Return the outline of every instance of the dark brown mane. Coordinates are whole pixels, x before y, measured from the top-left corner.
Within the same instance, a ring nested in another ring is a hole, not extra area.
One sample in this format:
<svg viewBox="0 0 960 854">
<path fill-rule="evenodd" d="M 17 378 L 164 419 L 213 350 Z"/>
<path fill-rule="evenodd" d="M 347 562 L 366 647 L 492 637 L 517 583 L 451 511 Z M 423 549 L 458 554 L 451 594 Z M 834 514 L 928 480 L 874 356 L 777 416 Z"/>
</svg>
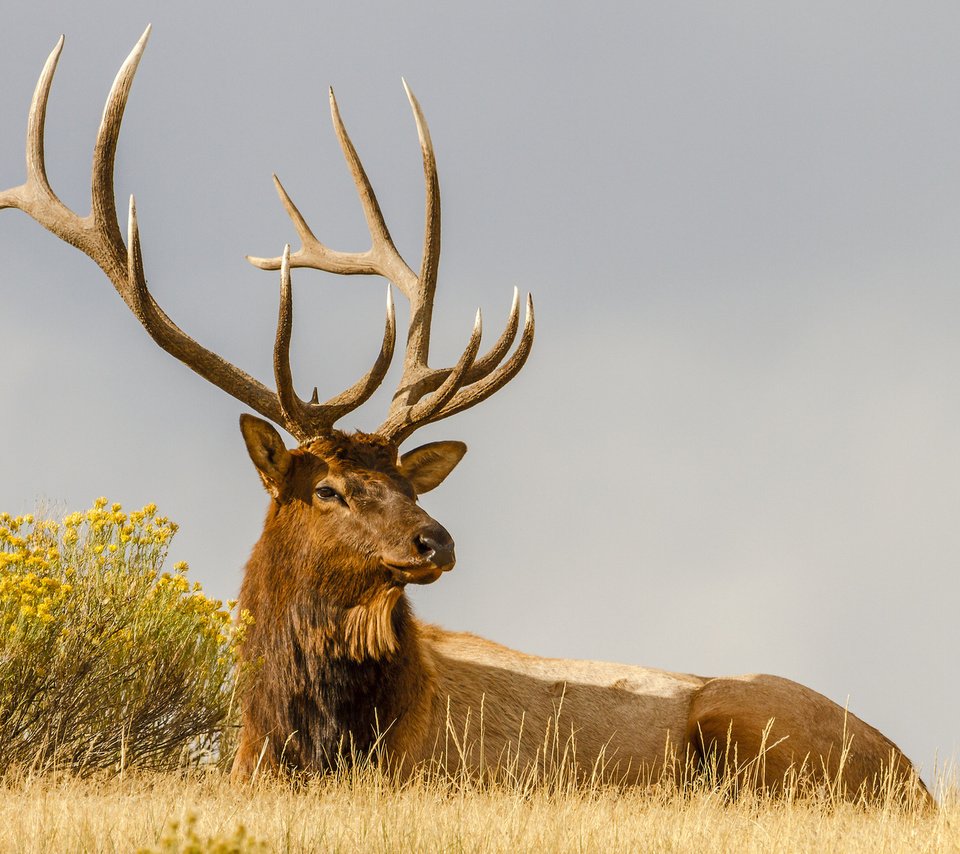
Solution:
<svg viewBox="0 0 960 854">
<path fill-rule="evenodd" d="M 244 725 L 262 736 L 253 748 L 262 754 L 267 767 L 321 770 L 334 768 L 337 763 L 370 756 L 374 744 L 425 686 L 410 677 L 419 671 L 419 647 L 408 604 L 404 596 L 397 596 L 388 614 L 396 649 L 380 657 L 352 655 L 343 635 L 344 609 L 305 592 L 291 601 L 274 624 L 252 634 L 246 646 L 246 654 L 263 662 L 245 693 Z"/>
</svg>

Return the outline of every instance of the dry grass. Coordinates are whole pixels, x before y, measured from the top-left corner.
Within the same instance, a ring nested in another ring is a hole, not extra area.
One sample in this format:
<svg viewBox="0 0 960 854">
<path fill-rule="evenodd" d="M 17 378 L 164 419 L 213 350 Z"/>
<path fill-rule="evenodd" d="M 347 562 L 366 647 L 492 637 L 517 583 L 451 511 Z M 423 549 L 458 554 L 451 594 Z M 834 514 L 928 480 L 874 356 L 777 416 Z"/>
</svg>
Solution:
<svg viewBox="0 0 960 854">
<path fill-rule="evenodd" d="M 294 781 L 262 775 L 249 784 L 234 784 L 212 763 L 181 772 L 156 770 L 160 754 L 175 768 L 199 733 L 212 732 L 224 766 L 229 765 L 229 731 L 218 728 L 228 716 L 234 638 L 226 613 L 177 575 L 158 575 L 173 526 L 143 510 L 128 517 L 103 499 L 85 514 L 71 514 L 62 524 L 0 517 L 0 853 L 96 851 L 194 852 L 339 851 L 375 852 L 732 851 L 960 852 L 960 792 L 955 783 L 940 786 L 940 809 L 908 804 L 917 793 L 889 774 L 858 796 L 875 804 L 843 803 L 842 768 L 851 743 L 845 743 L 834 782 L 803 768 L 778 782 L 779 799 L 734 791 L 765 783 L 766 729 L 758 758 L 740 765 L 731 746 L 705 769 L 684 756 L 679 766 L 666 744 L 659 784 L 645 789 L 617 788 L 600 782 L 616 775 L 601 756 L 592 768 L 578 768 L 574 731 L 564 737 L 559 704 L 532 767 L 508 751 L 495 768 L 483 766 L 482 709 L 475 734 L 468 719 L 459 733 L 449 721 L 441 754 L 414 781 L 402 783 L 381 769 L 390 764 L 379 743 L 370 756 L 345 755 L 338 775 Z"/>
<path fill-rule="evenodd" d="M 178 851 L 182 852 L 325 851 L 359 852 L 432 851 L 509 852 L 597 851 L 734 852 L 769 851 L 960 852 L 960 794 L 955 787 L 942 792 L 939 809 L 905 809 L 849 805 L 823 800 L 776 800 L 748 797 L 732 800 L 722 793 L 703 788 L 684 794 L 668 790 L 527 790 L 496 786 L 483 789 L 457 783 L 420 782 L 400 787 L 376 772 L 363 771 L 297 786 L 267 778 L 250 785 L 233 785 L 220 772 L 211 771 L 188 774 L 138 774 L 82 780 L 72 776 L 25 776 L 0 783 L 0 851 L 33 852 L 98 851 Z"/>
</svg>

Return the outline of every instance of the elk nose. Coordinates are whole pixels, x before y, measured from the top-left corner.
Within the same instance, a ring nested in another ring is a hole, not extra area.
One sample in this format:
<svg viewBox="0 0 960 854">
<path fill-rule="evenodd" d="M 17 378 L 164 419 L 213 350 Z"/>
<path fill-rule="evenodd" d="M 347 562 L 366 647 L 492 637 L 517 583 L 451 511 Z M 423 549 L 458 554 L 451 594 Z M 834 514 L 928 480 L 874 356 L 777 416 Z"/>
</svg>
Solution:
<svg viewBox="0 0 960 854">
<path fill-rule="evenodd" d="M 451 569 L 455 562 L 455 544 L 448 532 L 442 526 L 436 525 L 422 530 L 415 536 L 414 541 L 419 553 L 437 567 L 444 570 Z"/>
</svg>

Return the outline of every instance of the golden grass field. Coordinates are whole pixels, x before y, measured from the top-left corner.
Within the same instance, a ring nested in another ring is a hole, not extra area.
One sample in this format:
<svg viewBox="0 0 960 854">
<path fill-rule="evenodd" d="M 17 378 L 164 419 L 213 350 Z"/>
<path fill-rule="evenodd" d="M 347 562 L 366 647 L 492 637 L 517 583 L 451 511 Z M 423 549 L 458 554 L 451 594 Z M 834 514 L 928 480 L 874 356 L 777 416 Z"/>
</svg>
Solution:
<svg viewBox="0 0 960 854">
<path fill-rule="evenodd" d="M 236 746 L 235 653 L 247 620 L 232 623 L 229 611 L 187 580 L 185 563 L 166 573 L 161 569 L 175 526 L 152 505 L 128 514 L 102 497 L 88 510 L 67 515 L 61 522 L 0 514 L 0 854 L 7 852 L 376 852 L 722 852 L 960 852 L 960 788 L 955 774 L 943 774 L 934 789 L 941 806 L 903 805 L 895 774 L 879 781 L 870 794 L 875 805 L 843 803 L 838 785 L 800 772 L 778 783 L 781 799 L 753 794 L 753 786 L 765 784 L 764 731 L 760 758 L 739 765 L 730 746 L 707 769 L 666 749 L 658 783 L 648 788 L 619 788 L 594 781 L 612 779 L 601 756 L 594 768 L 578 768 L 574 730 L 565 737 L 558 704 L 533 768 L 519 765 L 519 754 L 506 753 L 500 766 L 476 768 L 471 756 L 483 754 L 483 725 L 456 732 L 450 720 L 438 756 L 407 783 L 390 776 L 388 758 L 376 749 L 369 757 L 346 754 L 338 774 L 296 779 L 261 776 L 248 783 L 233 783 L 225 773 Z M 719 772 L 719 759 L 737 771 L 728 778 Z"/>
<path fill-rule="evenodd" d="M 619 851 L 692 852 L 960 852 L 960 791 L 954 786 L 939 791 L 939 808 L 866 807 L 821 800 L 774 800 L 749 796 L 736 799 L 705 787 L 683 794 L 662 788 L 629 790 L 493 787 L 483 790 L 467 784 L 422 782 L 400 786 L 374 772 L 355 772 L 340 778 L 319 779 L 299 786 L 269 778 L 237 786 L 219 771 L 112 775 L 93 780 L 49 774 L 6 779 L 0 799 L 0 852 L 142 851 L 183 852 L 439 852 L 596 852 Z"/>
</svg>

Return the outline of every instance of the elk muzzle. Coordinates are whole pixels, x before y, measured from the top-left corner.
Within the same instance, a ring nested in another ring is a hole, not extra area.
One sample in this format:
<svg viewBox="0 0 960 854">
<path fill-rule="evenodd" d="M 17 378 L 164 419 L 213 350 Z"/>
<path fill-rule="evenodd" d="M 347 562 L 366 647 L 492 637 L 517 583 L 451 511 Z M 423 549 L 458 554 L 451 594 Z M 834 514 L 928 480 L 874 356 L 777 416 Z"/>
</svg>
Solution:
<svg viewBox="0 0 960 854">
<path fill-rule="evenodd" d="M 406 564 L 388 564 L 388 568 L 395 583 L 429 584 L 438 579 L 442 573 L 452 569 L 456 561 L 454 540 L 443 526 L 434 522 L 419 530 L 413 537 L 413 542 L 418 558 Z"/>
<path fill-rule="evenodd" d="M 441 526 L 437 525 L 429 529 L 422 531 L 415 536 L 414 541 L 417 548 L 424 559 L 429 561 L 443 571 L 450 569 L 455 565 L 455 544 L 448 532 Z"/>
</svg>

